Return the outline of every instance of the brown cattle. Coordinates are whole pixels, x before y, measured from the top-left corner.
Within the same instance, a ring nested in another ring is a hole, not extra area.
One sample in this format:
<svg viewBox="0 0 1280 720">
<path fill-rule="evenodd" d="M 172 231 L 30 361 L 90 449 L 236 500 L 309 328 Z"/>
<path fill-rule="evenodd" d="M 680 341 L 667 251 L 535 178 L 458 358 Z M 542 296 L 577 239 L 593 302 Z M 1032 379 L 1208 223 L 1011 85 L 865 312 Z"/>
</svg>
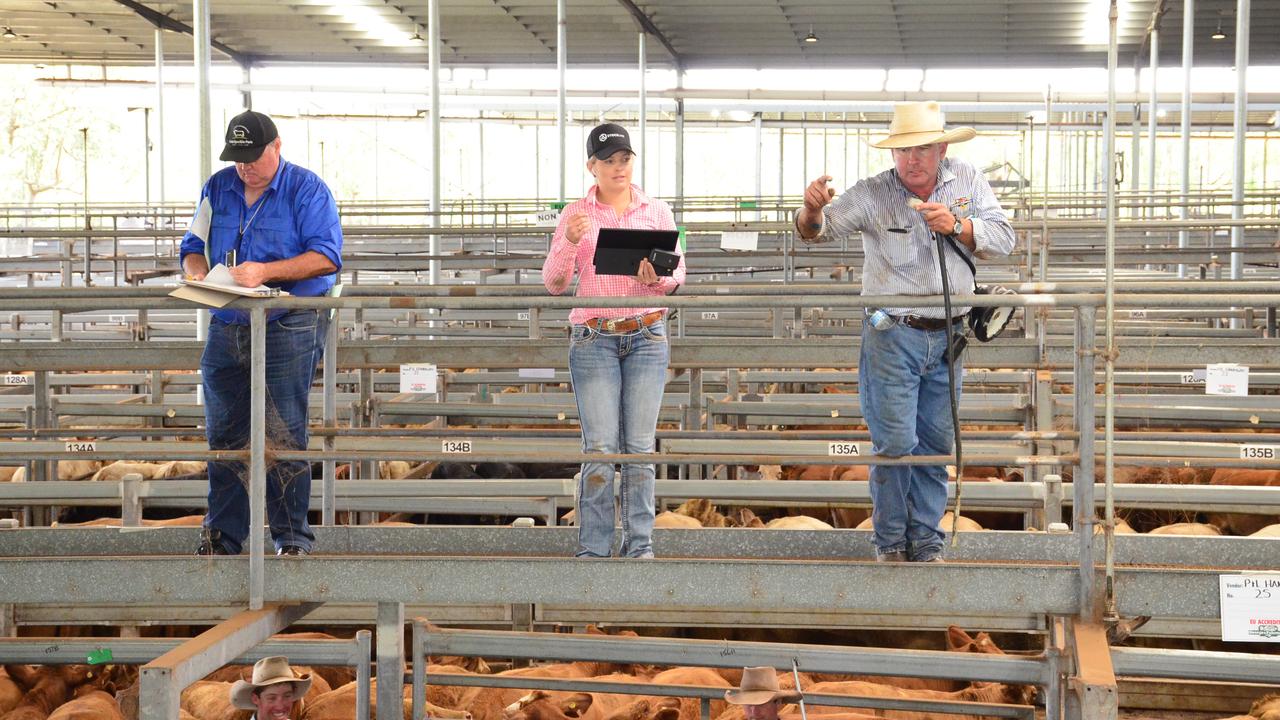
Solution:
<svg viewBox="0 0 1280 720">
<path fill-rule="evenodd" d="M 157 520 L 141 519 L 141 525 L 145 527 L 198 527 L 202 525 L 204 515 L 191 515 L 177 518 Z M 122 523 L 121 518 L 99 518 L 94 520 L 78 523 L 53 523 L 57 527 L 120 527 Z"/>
<path fill-rule="evenodd" d="M 878 683 L 857 681 L 817 683 L 807 688 L 807 692 L 816 693 L 912 699 L 923 699 L 993 703 L 1025 703 L 1027 699 L 1022 688 L 992 683 L 978 683 L 958 691 L 952 692 L 918 689 L 906 689 Z M 883 711 L 885 717 L 901 720 L 969 720 L 972 716 L 901 711 Z"/>
<path fill-rule="evenodd" d="M 18 704 L 25 693 L 25 689 L 12 679 L 8 675 L 4 670 L 0 669 L 0 715 L 6 713 Z"/>
<path fill-rule="evenodd" d="M 210 681 L 197 681 L 182 691 L 180 698 L 180 708 L 203 720 L 247 720 L 254 715 L 252 710 L 241 710 L 231 704 L 229 694 L 233 683 Z"/>
<path fill-rule="evenodd" d="M 60 706 L 49 716 L 48 720 L 125 720 L 115 698 L 108 693 L 100 690 L 93 690 Z"/>
<path fill-rule="evenodd" d="M 765 528 L 770 529 L 795 530 L 827 530 L 834 529 L 832 525 L 812 517 L 804 515 L 796 515 L 777 518 L 766 523 Z"/>
<path fill-rule="evenodd" d="M 1280 720 L 1280 694 L 1269 694 L 1261 697 L 1251 705 L 1249 715 L 1260 720 Z"/>
<path fill-rule="evenodd" d="M 664 511 L 656 516 L 654 524 L 654 528 L 702 528 L 701 522 L 690 516 L 669 511 Z"/>
<path fill-rule="evenodd" d="M 1210 480 L 1210 485 L 1259 486 L 1280 487 L 1280 470 L 1264 470 L 1229 468 L 1222 468 L 1214 472 Z M 1271 515 L 1232 513 L 1209 513 L 1207 517 L 1208 522 L 1228 532 L 1238 535 L 1250 535 L 1277 521 L 1277 516 Z"/>
<path fill-rule="evenodd" d="M 1217 528 L 1212 525 L 1200 523 L 1176 523 L 1158 527 L 1148 531 L 1148 534 L 1155 535 L 1186 535 L 1209 536 L 1219 536 L 1223 534 Z"/>
<path fill-rule="evenodd" d="M 93 669 L 86 665 L 71 665 L 47 667 L 36 667 L 21 665 L 5 665 L 6 673 L 15 683 L 26 690 L 17 704 L 1 716 L 0 720 L 44 720 L 58 707 L 72 697 L 72 690 L 88 681 L 94 674 Z"/>
<path fill-rule="evenodd" d="M 349 720 L 355 717 L 357 686 L 354 682 L 323 694 L 307 702 L 300 716 L 300 720 Z M 427 707 L 427 717 L 449 720 L 471 720 L 471 713 L 438 706 L 428 702 Z M 410 720 L 412 711 L 412 687 L 404 686 L 402 694 L 402 711 L 404 720 Z M 376 678 L 371 681 L 371 717 L 376 717 Z"/>
<path fill-rule="evenodd" d="M 649 681 L 658 685 L 689 685 L 719 688 L 727 688 L 734 687 L 716 669 L 701 667 L 676 667 L 660 672 Z M 698 720 L 700 716 L 700 700 L 696 698 L 681 698 L 674 704 L 680 720 Z M 728 704 L 723 699 L 713 699 L 710 703 L 710 717 L 716 717 L 723 713 Z"/>
</svg>

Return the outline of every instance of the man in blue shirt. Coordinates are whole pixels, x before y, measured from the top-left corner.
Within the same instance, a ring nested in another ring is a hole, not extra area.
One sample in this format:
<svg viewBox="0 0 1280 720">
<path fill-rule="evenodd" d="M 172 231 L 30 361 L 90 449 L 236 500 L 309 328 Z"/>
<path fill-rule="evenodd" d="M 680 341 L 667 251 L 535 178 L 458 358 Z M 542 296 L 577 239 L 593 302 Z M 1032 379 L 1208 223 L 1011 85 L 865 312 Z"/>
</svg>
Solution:
<svg viewBox="0 0 1280 720">
<path fill-rule="evenodd" d="M 234 281 L 244 287 L 271 286 L 301 297 L 328 294 L 341 267 L 342 233 L 336 203 L 329 189 L 316 174 L 280 158 L 281 138 L 268 115 L 248 110 L 230 120 L 220 160 L 236 163 L 215 173 L 204 185 L 200 198 L 212 211 L 206 231 L 196 221 L 181 243 L 181 265 L 186 276 L 202 280 L 210 270 L 210 260 L 227 266 Z M 271 310 L 266 333 L 267 441 L 270 449 L 305 449 L 308 442 L 308 397 L 328 328 L 328 313 L 312 310 Z M 245 310 L 214 309 L 201 362 L 208 439 L 211 450 L 248 448 L 250 413 L 250 330 Z M 311 479 L 310 464 L 300 461 L 277 461 L 268 466 L 266 511 L 277 555 L 296 556 L 310 554 L 314 537 L 307 521 Z M 250 529 L 247 473 L 244 463 L 210 462 L 208 503 L 199 555 L 238 555 Z"/>
</svg>

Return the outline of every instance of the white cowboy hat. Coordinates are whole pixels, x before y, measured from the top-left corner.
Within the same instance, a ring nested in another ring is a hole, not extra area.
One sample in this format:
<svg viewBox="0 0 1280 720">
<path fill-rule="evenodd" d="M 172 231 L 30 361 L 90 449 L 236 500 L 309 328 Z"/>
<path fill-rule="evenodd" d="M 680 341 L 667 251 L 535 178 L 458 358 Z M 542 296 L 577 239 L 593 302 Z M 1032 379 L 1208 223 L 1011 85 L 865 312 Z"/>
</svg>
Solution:
<svg viewBox="0 0 1280 720">
<path fill-rule="evenodd" d="M 781 690 L 774 669 L 770 667 L 749 667 L 744 669 L 739 687 L 725 691 L 725 701 L 737 705 L 758 705 L 774 700 L 790 702 L 800 699 L 801 694 L 794 690 Z"/>
<path fill-rule="evenodd" d="M 871 143 L 874 147 L 888 149 L 913 147 L 935 143 L 955 143 L 968 141 L 977 135 L 972 127 L 959 127 L 948 130 L 944 129 L 943 116 L 939 104 L 933 101 L 896 104 L 888 136 Z"/>
<path fill-rule="evenodd" d="M 281 656 L 274 656 L 261 659 L 254 665 L 251 681 L 237 680 L 232 686 L 229 692 L 231 703 L 237 708 L 251 710 L 257 709 L 251 700 L 251 694 L 255 691 L 271 685 L 287 682 L 294 683 L 295 699 L 299 699 L 306 694 L 312 683 L 311 674 L 296 676 L 285 657 Z"/>
</svg>

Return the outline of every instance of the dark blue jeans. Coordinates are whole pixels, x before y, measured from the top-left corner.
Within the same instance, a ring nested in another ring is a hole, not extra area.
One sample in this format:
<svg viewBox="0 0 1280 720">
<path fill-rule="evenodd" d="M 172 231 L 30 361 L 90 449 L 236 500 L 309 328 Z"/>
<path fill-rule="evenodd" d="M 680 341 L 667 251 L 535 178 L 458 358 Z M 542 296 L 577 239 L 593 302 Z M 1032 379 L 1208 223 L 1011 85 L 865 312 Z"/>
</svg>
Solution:
<svg viewBox="0 0 1280 720">
<path fill-rule="evenodd" d="M 305 449 L 308 442 L 308 398 L 317 364 L 321 359 L 329 321 L 328 314 L 313 310 L 294 310 L 268 323 L 266 334 L 266 440 L 268 450 Z M 211 450 L 249 448 L 251 393 L 251 333 L 249 325 L 227 324 L 213 317 L 201 362 L 205 400 L 206 434 Z M 266 512 L 276 550 L 290 544 L 310 551 L 315 538 L 307 521 L 311 481 L 310 463 L 299 461 L 277 461 L 269 464 L 266 482 Z M 249 531 L 248 467 L 242 462 L 209 462 L 208 467 L 209 482 L 208 509 L 203 526 L 220 531 L 222 544 L 229 552 L 239 553 Z"/>
<path fill-rule="evenodd" d="M 876 329 L 864 319 L 859 371 L 859 388 L 862 411 L 870 431 L 875 455 L 895 457 L 950 454 L 954 448 L 947 363 L 945 358 L 948 330 L 924 331 L 896 323 L 884 329 Z M 870 472 L 870 487 L 873 504 L 874 543 L 880 555 L 904 550 L 912 561 L 927 561 L 942 554 L 946 535 L 940 523 L 946 508 L 948 478 L 945 465 L 872 465 Z M 962 371 L 958 357 L 954 371 L 957 393 L 961 392 Z"/>
</svg>

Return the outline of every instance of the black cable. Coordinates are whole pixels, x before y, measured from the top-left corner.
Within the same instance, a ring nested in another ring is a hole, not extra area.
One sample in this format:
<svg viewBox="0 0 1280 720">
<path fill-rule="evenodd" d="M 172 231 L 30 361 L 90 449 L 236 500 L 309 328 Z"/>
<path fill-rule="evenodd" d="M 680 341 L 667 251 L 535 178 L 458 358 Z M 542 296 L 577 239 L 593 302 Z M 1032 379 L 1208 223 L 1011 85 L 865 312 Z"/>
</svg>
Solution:
<svg viewBox="0 0 1280 720">
<path fill-rule="evenodd" d="M 958 401 L 955 377 L 955 358 L 957 342 L 953 329 L 953 316 L 951 304 L 951 295 L 945 257 L 944 239 L 941 233 L 933 232 L 938 254 L 946 319 L 946 355 L 948 370 L 949 397 L 955 447 L 956 479 L 956 501 L 951 532 L 953 548 L 956 541 L 956 531 L 961 509 L 962 480 L 963 468 L 961 435 L 958 417 Z"/>
</svg>

